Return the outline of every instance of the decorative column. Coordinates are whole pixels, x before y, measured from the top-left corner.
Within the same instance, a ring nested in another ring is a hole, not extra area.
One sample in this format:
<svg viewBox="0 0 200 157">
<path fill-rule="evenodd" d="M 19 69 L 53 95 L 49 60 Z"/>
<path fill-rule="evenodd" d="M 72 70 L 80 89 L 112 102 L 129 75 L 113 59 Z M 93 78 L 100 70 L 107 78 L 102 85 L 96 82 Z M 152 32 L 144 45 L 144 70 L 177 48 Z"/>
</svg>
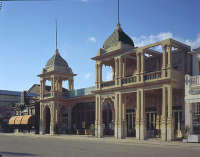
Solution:
<svg viewBox="0 0 200 157">
<path fill-rule="evenodd" d="M 141 99 L 141 112 L 140 127 L 140 140 L 142 140 L 146 139 L 146 119 L 145 104 L 145 96 L 144 89 L 140 89 L 140 91 L 141 95 L 140 93 Z"/>
<path fill-rule="evenodd" d="M 166 141 L 167 139 L 167 134 L 166 125 L 167 127 L 166 118 L 166 87 L 165 84 L 162 88 L 162 109 L 161 124 L 161 137 L 163 141 Z"/>
<path fill-rule="evenodd" d="M 123 71 L 122 74 L 123 72 L 122 77 L 126 77 L 126 58 L 123 58 L 122 67 Z"/>
<path fill-rule="evenodd" d="M 167 52 L 168 56 L 168 61 L 167 70 L 168 72 L 167 73 L 169 78 L 171 78 L 171 66 L 172 58 L 171 60 L 172 46 L 170 45 L 166 48 L 168 48 L 168 54 Z"/>
<path fill-rule="evenodd" d="M 45 81 L 46 83 L 45 79 L 41 78 L 40 83 L 40 99 L 43 99 L 44 98 L 45 90 Z"/>
<path fill-rule="evenodd" d="M 140 91 L 141 90 L 137 89 L 137 94 L 136 92 L 137 97 L 136 108 L 136 119 L 135 123 L 136 135 L 136 139 L 138 139 L 139 141 L 140 137 Z"/>
<path fill-rule="evenodd" d="M 68 87 L 69 91 L 73 91 L 74 89 L 74 83 L 73 76 L 70 80 L 69 78 Z"/>
<path fill-rule="evenodd" d="M 136 52 L 137 62 L 137 73 L 136 71 L 137 78 L 137 82 L 141 81 L 140 80 L 140 75 L 139 77 L 140 69 L 140 56 L 139 52 Z"/>
<path fill-rule="evenodd" d="M 102 120 L 102 108 L 101 97 L 100 95 L 96 95 L 95 104 L 95 136 L 98 138 L 102 138 L 103 136 Z"/>
<path fill-rule="evenodd" d="M 96 61 L 96 89 L 99 89 L 99 65 Z"/>
<path fill-rule="evenodd" d="M 102 81 L 102 64 L 99 60 L 97 63 L 96 61 L 96 87 L 97 89 L 101 89 Z"/>
<path fill-rule="evenodd" d="M 170 141 L 174 140 L 174 126 L 173 121 L 173 117 L 172 113 L 173 115 L 172 104 L 173 104 L 172 101 L 172 86 L 170 85 L 169 84 L 167 88 L 168 90 L 168 111 L 167 126 L 167 140 Z"/>
<path fill-rule="evenodd" d="M 163 50 L 162 59 L 162 77 L 166 77 L 166 45 L 162 45 L 162 52 Z"/>
<path fill-rule="evenodd" d="M 54 97 L 55 95 L 55 77 L 53 75 L 51 78 L 51 96 Z"/>
<path fill-rule="evenodd" d="M 145 63 L 144 58 L 144 51 L 142 51 L 141 54 L 141 73 L 140 71 L 141 82 L 145 81 L 144 80 L 144 75 L 143 77 L 144 71 L 144 67 Z"/>
<path fill-rule="evenodd" d="M 115 86 L 118 86 L 118 82 L 119 72 L 119 59 L 118 58 L 114 58 L 115 60 Z"/>
<path fill-rule="evenodd" d="M 123 59 L 124 58 L 120 57 L 118 59 L 119 64 L 119 68 L 118 81 L 118 85 L 121 86 L 122 84 L 121 80 L 123 76 Z"/>
<path fill-rule="evenodd" d="M 55 104 L 52 104 L 50 108 L 50 113 L 51 117 L 50 122 L 50 135 L 54 135 L 55 133 Z"/>
<path fill-rule="evenodd" d="M 40 129 L 40 133 L 42 136 L 45 132 L 44 131 L 44 125 L 43 112 L 43 106 L 41 102 L 40 104 L 40 126 L 39 131 Z"/>
</svg>

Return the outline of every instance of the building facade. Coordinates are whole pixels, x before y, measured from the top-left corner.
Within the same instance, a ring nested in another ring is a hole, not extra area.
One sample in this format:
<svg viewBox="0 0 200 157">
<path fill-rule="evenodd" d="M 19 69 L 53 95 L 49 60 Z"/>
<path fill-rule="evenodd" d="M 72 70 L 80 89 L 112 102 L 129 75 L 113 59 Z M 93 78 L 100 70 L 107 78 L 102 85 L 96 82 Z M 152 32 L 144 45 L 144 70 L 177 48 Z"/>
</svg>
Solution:
<svg viewBox="0 0 200 157">
<path fill-rule="evenodd" d="M 184 126 L 185 115 L 184 114 L 184 75 L 192 73 L 191 62 L 191 56 L 187 53 L 191 51 L 189 46 L 172 39 L 168 39 L 140 47 L 135 47 L 134 43 L 130 37 L 123 31 L 119 23 L 118 23 L 114 31 L 105 42 L 102 48 L 98 52 L 96 56 L 92 58 L 96 63 L 96 86 L 86 89 L 74 90 L 74 77 L 76 76 L 65 60 L 60 55 L 57 48 L 55 54 L 49 60 L 39 76 L 40 78 L 40 134 L 71 133 L 86 133 L 88 129 L 95 128 L 95 136 L 100 138 L 106 135 L 113 136 L 120 139 L 125 138 L 128 136 L 133 136 L 140 140 L 151 138 L 160 138 L 165 141 L 171 141 L 182 136 L 182 130 Z M 113 76 L 111 81 L 103 81 L 102 78 L 103 65 L 111 67 Z M 45 91 L 45 86 L 47 81 L 51 81 L 51 87 L 49 92 Z M 62 82 L 68 80 L 68 87 L 67 91 L 63 91 Z"/>
</svg>

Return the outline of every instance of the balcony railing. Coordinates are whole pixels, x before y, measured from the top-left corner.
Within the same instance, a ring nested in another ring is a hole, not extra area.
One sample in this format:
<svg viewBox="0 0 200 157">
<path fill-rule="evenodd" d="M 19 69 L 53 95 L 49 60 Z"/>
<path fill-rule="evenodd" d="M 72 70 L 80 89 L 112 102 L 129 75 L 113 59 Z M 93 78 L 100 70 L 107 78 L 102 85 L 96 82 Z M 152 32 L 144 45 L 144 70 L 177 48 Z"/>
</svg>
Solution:
<svg viewBox="0 0 200 157">
<path fill-rule="evenodd" d="M 102 88 L 107 87 L 109 87 L 115 85 L 115 81 L 112 80 L 112 81 L 103 82 L 101 85 Z"/>
<path fill-rule="evenodd" d="M 155 72 L 145 73 L 144 76 L 144 81 L 157 79 L 160 78 L 161 78 L 161 71 L 157 71 Z"/>
<path fill-rule="evenodd" d="M 157 80 L 162 78 L 162 72 L 163 71 L 153 71 L 155 72 L 144 73 L 142 76 L 141 74 L 137 76 L 136 75 L 128 77 L 124 77 L 120 79 L 122 87 L 124 85 L 137 83 L 141 83 L 141 77 L 143 77 L 143 81 L 145 82 Z M 183 74 L 179 71 L 172 69 L 171 71 L 167 71 L 166 69 L 165 73 L 165 77 L 163 77 L 163 79 L 169 78 L 174 79 L 180 81 L 182 81 L 181 78 L 185 78 L 181 75 Z M 115 81 L 111 80 L 113 81 L 103 82 L 101 85 L 102 88 L 106 87 L 110 87 L 115 85 Z M 195 82 L 196 84 L 197 81 L 195 77 L 193 82 Z M 198 81 L 200 84 L 200 77 Z M 170 74 L 168 78 L 168 73 Z M 139 79 L 139 80 L 137 79 L 138 77 Z"/>
<path fill-rule="evenodd" d="M 121 85 L 126 84 L 132 83 L 137 81 L 137 77 L 135 76 L 130 76 L 132 77 L 128 77 L 122 78 L 121 83 L 123 84 Z"/>
</svg>

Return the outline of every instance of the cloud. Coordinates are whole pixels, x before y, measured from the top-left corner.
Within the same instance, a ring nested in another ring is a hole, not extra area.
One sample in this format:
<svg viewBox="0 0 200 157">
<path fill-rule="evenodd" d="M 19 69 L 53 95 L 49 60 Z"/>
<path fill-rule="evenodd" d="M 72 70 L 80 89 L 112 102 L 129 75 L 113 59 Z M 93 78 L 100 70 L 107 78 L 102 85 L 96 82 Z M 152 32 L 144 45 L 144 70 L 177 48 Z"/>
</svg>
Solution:
<svg viewBox="0 0 200 157">
<path fill-rule="evenodd" d="M 91 73 L 86 73 L 88 74 L 85 74 L 84 78 L 87 79 L 89 79 L 91 77 Z"/>
<path fill-rule="evenodd" d="M 164 40 L 170 38 L 172 38 L 179 41 L 191 46 L 193 49 L 199 47 L 200 47 L 200 34 L 197 35 L 196 39 L 192 40 L 186 39 L 179 37 L 175 36 L 173 33 L 169 32 L 162 32 L 156 35 L 151 35 L 147 36 L 143 35 L 138 37 L 132 37 L 133 40 L 136 46 L 140 47 L 141 46 L 147 45 L 158 41 Z"/>
<path fill-rule="evenodd" d="M 199 33 L 194 41 L 190 40 L 185 40 L 185 43 L 189 45 L 193 48 L 197 48 L 200 47 L 200 35 Z"/>
<path fill-rule="evenodd" d="M 89 1 L 87 0 L 81 0 L 81 2 L 86 3 Z"/>
<path fill-rule="evenodd" d="M 132 37 L 132 38 L 135 43 L 135 45 L 140 47 L 141 46 L 148 45 L 148 44 L 163 40 L 169 38 L 173 38 L 173 34 L 170 32 L 162 32 L 164 33 L 160 33 L 156 35 L 154 35 L 144 36 L 144 35 L 137 37 Z"/>
<path fill-rule="evenodd" d="M 89 37 L 88 40 L 93 43 L 96 43 L 97 41 L 95 37 Z"/>
</svg>

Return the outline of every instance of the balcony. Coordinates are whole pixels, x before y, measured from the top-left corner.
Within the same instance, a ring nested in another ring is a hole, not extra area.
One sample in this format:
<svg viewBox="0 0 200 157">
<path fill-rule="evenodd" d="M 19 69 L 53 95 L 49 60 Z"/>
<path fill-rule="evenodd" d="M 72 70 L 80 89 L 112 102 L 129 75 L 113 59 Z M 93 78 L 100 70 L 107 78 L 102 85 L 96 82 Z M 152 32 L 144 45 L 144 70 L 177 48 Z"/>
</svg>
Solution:
<svg viewBox="0 0 200 157">
<path fill-rule="evenodd" d="M 118 83 L 118 85 L 116 85 L 114 80 L 106 82 L 104 82 L 101 84 L 101 88 L 106 88 L 110 87 L 111 89 L 112 85 L 114 87 L 115 85 L 119 87 L 120 86 L 121 86 L 126 86 L 134 84 L 138 84 L 145 82 L 149 82 L 156 81 L 164 79 L 171 79 L 178 82 L 184 82 L 184 76 L 183 72 L 173 69 L 169 71 L 167 70 L 165 70 L 165 77 L 162 76 L 162 71 L 157 71 L 153 72 L 145 73 L 138 75 L 129 76 L 129 77 L 118 78 L 119 81 L 117 81 Z M 193 81 L 195 83 L 197 82 L 196 78 L 194 78 Z M 200 79 L 198 80 L 199 84 L 200 84 Z M 143 82 L 142 81 L 141 77 L 143 77 Z M 120 81 L 121 81 L 121 85 L 120 85 Z"/>
</svg>

